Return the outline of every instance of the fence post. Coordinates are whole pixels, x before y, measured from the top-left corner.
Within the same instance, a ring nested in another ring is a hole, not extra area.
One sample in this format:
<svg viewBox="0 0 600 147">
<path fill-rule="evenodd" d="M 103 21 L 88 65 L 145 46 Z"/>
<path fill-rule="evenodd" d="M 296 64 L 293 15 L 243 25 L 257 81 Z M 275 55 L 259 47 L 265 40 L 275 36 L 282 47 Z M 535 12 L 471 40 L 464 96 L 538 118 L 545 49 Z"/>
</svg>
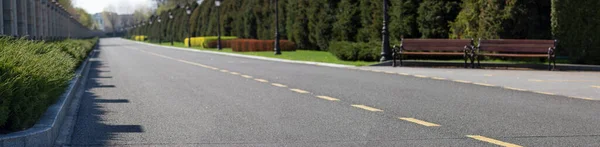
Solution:
<svg viewBox="0 0 600 147">
<path fill-rule="evenodd" d="M 3 18 L 4 14 L 4 8 L 3 4 L 5 0 L 0 0 L 0 35 L 4 35 L 4 16 Z"/>
<path fill-rule="evenodd" d="M 35 17 L 37 16 L 35 12 L 35 6 L 34 0 L 27 0 L 28 4 L 28 12 L 29 16 L 28 25 L 29 30 L 28 31 L 31 39 L 36 39 L 37 34 L 36 33 L 36 19 Z"/>
<path fill-rule="evenodd" d="M 26 4 L 27 2 L 22 0 L 18 0 L 17 3 L 17 16 L 18 34 L 20 37 L 24 37 L 28 35 L 27 28 L 27 9 Z"/>
</svg>

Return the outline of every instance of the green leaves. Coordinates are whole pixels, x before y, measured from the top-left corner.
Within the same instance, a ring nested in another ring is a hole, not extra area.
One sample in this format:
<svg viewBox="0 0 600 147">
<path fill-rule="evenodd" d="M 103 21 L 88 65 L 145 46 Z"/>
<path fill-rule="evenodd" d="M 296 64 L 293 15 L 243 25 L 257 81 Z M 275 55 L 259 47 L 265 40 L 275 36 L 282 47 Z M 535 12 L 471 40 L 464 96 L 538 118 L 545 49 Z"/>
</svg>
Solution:
<svg viewBox="0 0 600 147">
<path fill-rule="evenodd" d="M 0 49 L 0 62 L 4 63 L 0 65 L 0 132 L 21 130 L 29 127 L 34 124 L 45 111 L 47 107 L 55 102 L 64 91 L 64 90 L 73 76 L 73 72 L 91 50 L 97 39 L 83 40 L 68 40 L 50 43 L 9 38 L 0 38 L 0 43 L 2 46 Z"/>
</svg>

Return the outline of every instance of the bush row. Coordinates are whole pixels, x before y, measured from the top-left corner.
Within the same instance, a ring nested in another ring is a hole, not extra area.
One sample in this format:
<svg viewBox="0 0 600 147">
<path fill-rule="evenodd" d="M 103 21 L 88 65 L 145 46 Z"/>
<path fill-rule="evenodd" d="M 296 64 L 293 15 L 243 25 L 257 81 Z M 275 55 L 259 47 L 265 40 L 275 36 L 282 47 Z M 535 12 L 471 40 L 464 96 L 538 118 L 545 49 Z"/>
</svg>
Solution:
<svg viewBox="0 0 600 147">
<path fill-rule="evenodd" d="M 265 40 L 245 39 L 235 39 L 237 40 L 232 40 L 227 43 L 226 44 L 231 46 L 232 50 L 236 52 L 245 52 L 264 51 L 274 51 L 275 45 L 274 47 L 275 41 L 276 40 Z M 293 42 L 286 40 L 280 40 L 280 45 L 281 51 L 294 51 L 296 50 L 296 46 Z M 223 41 L 222 44 L 223 46 Z"/>
<path fill-rule="evenodd" d="M 378 61 L 380 56 L 381 50 L 379 42 L 370 42 L 368 43 L 358 42 L 335 41 L 330 43 L 328 50 L 331 53 L 341 60 L 352 61 Z"/>
<path fill-rule="evenodd" d="M 149 38 L 147 36 L 141 35 L 134 35 L 136 36 L 132 36 L 132 39 L 136 41 L 145 41 Z"/>
<path fill-rule="evenodd" d="M 98 39 L 78 40 L 68 40 L 50 43 L 5 37 L 0 37 L 0 73 L 0 133 L 6 133 L 9 131 L 16 131 L 28 128 L 35 124 L 48 107 L 56 101 L 65 90 L 74 74 L 74 70 L 78 67 L 79 63 L 83 61 L 95 44 Z"/>
<path fill-rule="evenodd" d="M 199 46 L 205 48 L 210 48 L 207 43 L 218 40 L 218 37 L 216 36 L 208 36 L 206 37 L 192 37 L 191 40 L 191 46 Z M 228 40 L 237 39 L 237 37 L 233 36 L 222 36 L 221 38 L 222 42 L 224 40 Z M 184 41 L 185 45 L 188 46 L 188 41 L 189 43 L 190 38 L 186 38 Z"/>
</svg>

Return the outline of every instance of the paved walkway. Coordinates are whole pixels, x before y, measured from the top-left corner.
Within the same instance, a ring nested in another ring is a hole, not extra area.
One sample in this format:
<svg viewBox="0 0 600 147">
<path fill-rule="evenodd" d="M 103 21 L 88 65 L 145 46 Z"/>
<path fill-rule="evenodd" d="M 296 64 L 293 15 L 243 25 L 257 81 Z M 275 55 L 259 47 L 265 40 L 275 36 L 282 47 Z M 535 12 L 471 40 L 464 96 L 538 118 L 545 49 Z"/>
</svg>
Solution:
<svg viewBox="0 0 600 147">
<path fill-rule="evenodd" d="M 449 80 L 466 83 L 473 83 L 485 86 L 495 86 L 502 87 L 514 90 L 529 91 L 545 94 L 566 96 L 573 98 L 600 100 L 600 72 L 581 72 L 549 71 L 517 70 L 493 70 L 471 69 L 455 69 L 433 68 L 401 67 L 378 66 L 376 67 L 360 67 L 357 69 L 385 72 L 390 72 L 396 74 L 406 74 L 423 78 L 431 78 L 441 80 Z"/>
</svg>

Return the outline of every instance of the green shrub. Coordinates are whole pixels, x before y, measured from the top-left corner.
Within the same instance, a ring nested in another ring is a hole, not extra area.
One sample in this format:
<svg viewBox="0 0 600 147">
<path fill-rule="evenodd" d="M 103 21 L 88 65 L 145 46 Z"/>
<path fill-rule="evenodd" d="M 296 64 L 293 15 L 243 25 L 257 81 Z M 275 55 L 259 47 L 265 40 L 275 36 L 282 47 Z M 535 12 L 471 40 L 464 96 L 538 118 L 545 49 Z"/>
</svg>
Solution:
<svg viewBox="0 0 600 147">
<path fill-rule="evenodd" d="M 558 52 L 564 51 L 568 52 L 568 54 L 572 63 L 576 63 L 595 64 L 600 65 L 600 27 L 597 26 L 600 24 L 599 14 L 600 16 L 600 1 L 594 0 L 552 0 L 552 32 L 555 38 L 559 40 Z"/>
<path fill-rule="evenodd" d="M 329 52 L 336 56 L 338 59 L 348 61 L 378 61 L 380 56 L 381 49 L 379 44 L 376 42 L 362 43 L 364 42 L 356 42 L 336 41 L 332 41 L 329 46 Z"/>
<path fill-rule="evenodd" d="M 48 43 L 37 41 L 30 41 L 22 39 L 4 38 L 0 38 L 0 76 L 0 132 L 15 131 L 22 130 L 30 127 L 36 123 L 49 106 L 55 102 L 65 90 L 73 76 L 74 71 L 80 63 L 90 51 L 95 43 L 97 39 L 81 40 L 67 40 L 59 42 Z"/>
</svg>

